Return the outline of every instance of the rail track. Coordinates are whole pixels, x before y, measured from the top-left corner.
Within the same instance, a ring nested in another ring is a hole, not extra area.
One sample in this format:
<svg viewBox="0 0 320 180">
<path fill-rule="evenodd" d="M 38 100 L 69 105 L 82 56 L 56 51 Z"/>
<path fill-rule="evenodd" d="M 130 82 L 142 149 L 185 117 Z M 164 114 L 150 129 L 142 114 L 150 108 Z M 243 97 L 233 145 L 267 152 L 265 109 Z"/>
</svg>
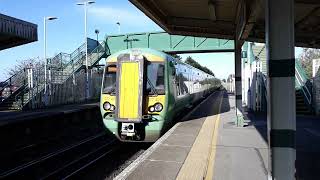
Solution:
<svg viewBox="0 0 320 180">
<path fill-rule="evenodd" d="M 109 179 L 130 163 L 133 159 L 136 153 L 149 147 L 150 145 L 139 143 L 138 144 L 120 143 L 119 141 L 103 132 L 90 137 L 61 149 L 40 157 L 38 157 L 2 172 L 0 170 L 0 179 L 66 179 L 74 177 L 81 177 L 85 174 L 90 174 L 90 170 L 84 171 L 86 169 L 90 166 L 94 168 L 98 167 L 103 167 L 108 169 L 103 172 Z M 178 117 L 178 120 L 186 115 L 182 113 Z M 97 161 L 103 158 L 103 161 L 97 162 Z M 90 175 L 85 177 L 90 179 Z M 95 177 L 98 174 L 94 174 Z"/>
<path fill-rule="evenodd" d="M 0 179 L 42 179 L 65 179 L 71 177 L 92 164 L 101 158 L 116 150 L 120 145 L 116 139 L 108 137 L 105 133 L 101 133 L 96 135 L 92 136 L 72 145 L 49 154 L 22 164 L 0 174 Z"/>
</svg>

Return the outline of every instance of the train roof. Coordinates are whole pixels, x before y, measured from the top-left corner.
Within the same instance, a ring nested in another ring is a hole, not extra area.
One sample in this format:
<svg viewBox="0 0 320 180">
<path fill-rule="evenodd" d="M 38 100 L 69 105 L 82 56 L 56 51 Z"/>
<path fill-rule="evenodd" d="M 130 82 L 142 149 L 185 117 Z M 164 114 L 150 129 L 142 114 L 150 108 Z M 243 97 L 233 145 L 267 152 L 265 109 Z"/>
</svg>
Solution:
<svg viewBox="0 0 320 180">
<path fill-rule="evenodd" d="M 185 65 L 192 69 L 196 69 L 196 70 L 200 71 L 205 74 L 209 76 L 207 77 L 216 77 L 207 73 L 184 62 L 180 60 L 175 58 L 170 55 L 158 50 L 147 48 L 129 48 L 131 49 L 127 49 L 119 51 L 109 56 L 106 60 L 108 62 L 115 62 L 117 61 L 117 57 L 121 54 L 131 53 L 134 51 L 138 51 L 150 61 L 154 61 L 158 62 L 161 61 L 163 62 L 168 60 L 167 56 L 168 57 L 172 57 L 170 58 L 175 61 Z"/>
<path fill-rule="evenodd" d="M 108 62 L 115 62 L 117 61 L 117 57 L 121 54 L 132 53 L 134 51 L 138 51 L 150 61 L 166 61 L 168 55 L 165 53 L 161 51 L 156 50 L 148 48 L 129 48 L 131 49 L 127 49 L 119 51 L 109 56 L 106 60 Z"/>
</svg>

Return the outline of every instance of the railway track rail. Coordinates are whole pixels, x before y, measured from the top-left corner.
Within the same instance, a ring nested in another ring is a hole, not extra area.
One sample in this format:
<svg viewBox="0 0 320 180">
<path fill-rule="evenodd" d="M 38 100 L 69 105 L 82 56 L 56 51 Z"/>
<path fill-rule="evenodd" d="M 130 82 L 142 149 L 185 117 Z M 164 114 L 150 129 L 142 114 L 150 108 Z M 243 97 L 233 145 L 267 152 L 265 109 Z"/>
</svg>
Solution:
<svg viewBox="0 0 320 180">
<path fill-rule="evenodd" d="M 13 168 L 0 174 L 0 179 L 15 179 L 19 178 L 28 179 L 63 179 L 71 177 L 87 167 L 96 161 L 112 152 L 120 146 L 116 145 L 120 143 L 113 138 L 111 138 L 104 133 L 102 133 L 92 136 L 79 142 L 49 154 L 20 165 Z"/>
<path fill-rule="evenodd" d="M 103 131 L 99 130 L 95 130 L 86 128 L 83 128 L 83 130 L 81 129 L 77 132 L 72 131 L 67 134 L 55 136 L 53 133 L 51 137 L 46 138 L 42 138 L 38 141 L 36 140 L 28 144 L 14 148 L 12 147 L 8 147 L 6 143 L 0 145 L 2 145 L 0 157 L 0 176 L 4 172 L 14 168 L 19 165 L 24 164 L 34 159 L 38 159 L 39 158 L 60 150 L 66 147 L 79 142 L 83 140 L 91 137 Z M 14 142 L 15 140 L 11 140 Z M 20 139 L 16 140 L 19 141 Z"/>
</svg>

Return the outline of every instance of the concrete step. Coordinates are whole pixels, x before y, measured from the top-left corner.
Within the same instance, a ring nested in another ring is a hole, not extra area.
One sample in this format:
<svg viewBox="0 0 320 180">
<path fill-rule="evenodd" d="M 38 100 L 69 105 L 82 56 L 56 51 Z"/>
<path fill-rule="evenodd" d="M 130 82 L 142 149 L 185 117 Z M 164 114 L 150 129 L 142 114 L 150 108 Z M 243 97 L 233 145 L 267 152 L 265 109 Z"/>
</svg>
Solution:
<svg viewBox="0 0 320 180">
<path fill-rule="evenodd" d="M 12 106 L 6 107 L 0 106 L 0 111 L 11 110 L 18 110 L 21 108 L 17 106 Z"/>
<path fill-rule="evenodd" d="M 296 102 L 296 106 L 303 106 L 307 107 L 307 105 L 303 102 Z"/>
<path fill-rule="evenodd" d="M 303 115 L 311 115 L 313 114 L 309 111 L 296 111 L 296 114 Z"/>
<path fill-rule="evenodd" d="M 296 111 L 309 111 L 309 109 L 304 107 L 296 107 Z"/>
<path fill-rule="evenodd" d="M 300 103 L 304 104 L 304 99 L 296 99 L 296 103 Z"/>
</svg>

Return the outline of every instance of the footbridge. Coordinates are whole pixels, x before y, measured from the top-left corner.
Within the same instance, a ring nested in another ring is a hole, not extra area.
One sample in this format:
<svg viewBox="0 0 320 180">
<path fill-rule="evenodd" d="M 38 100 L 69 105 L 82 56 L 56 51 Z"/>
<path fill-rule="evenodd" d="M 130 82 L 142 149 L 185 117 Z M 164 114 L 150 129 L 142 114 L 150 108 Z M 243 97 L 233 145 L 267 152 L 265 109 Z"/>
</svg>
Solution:
<svg viewBox="0 0 320 180">
<path fill-rule="evenodd" d="M 194 53 L 219 52 L 234 52 L 234 44 L 233 40 L 218 39 L 214 38 L 199 37 L 189 36 L 175 35 L 171 35 L 165 32 L 146 32 L 144 33 L 138 33 L 118 35 L 107 36 L 105 41 L 107 53 L 110 54 L 114 53 L 120 50 L 131 48 L 150 48 L 166 52 L 171 54 Z"/>
</svg>

